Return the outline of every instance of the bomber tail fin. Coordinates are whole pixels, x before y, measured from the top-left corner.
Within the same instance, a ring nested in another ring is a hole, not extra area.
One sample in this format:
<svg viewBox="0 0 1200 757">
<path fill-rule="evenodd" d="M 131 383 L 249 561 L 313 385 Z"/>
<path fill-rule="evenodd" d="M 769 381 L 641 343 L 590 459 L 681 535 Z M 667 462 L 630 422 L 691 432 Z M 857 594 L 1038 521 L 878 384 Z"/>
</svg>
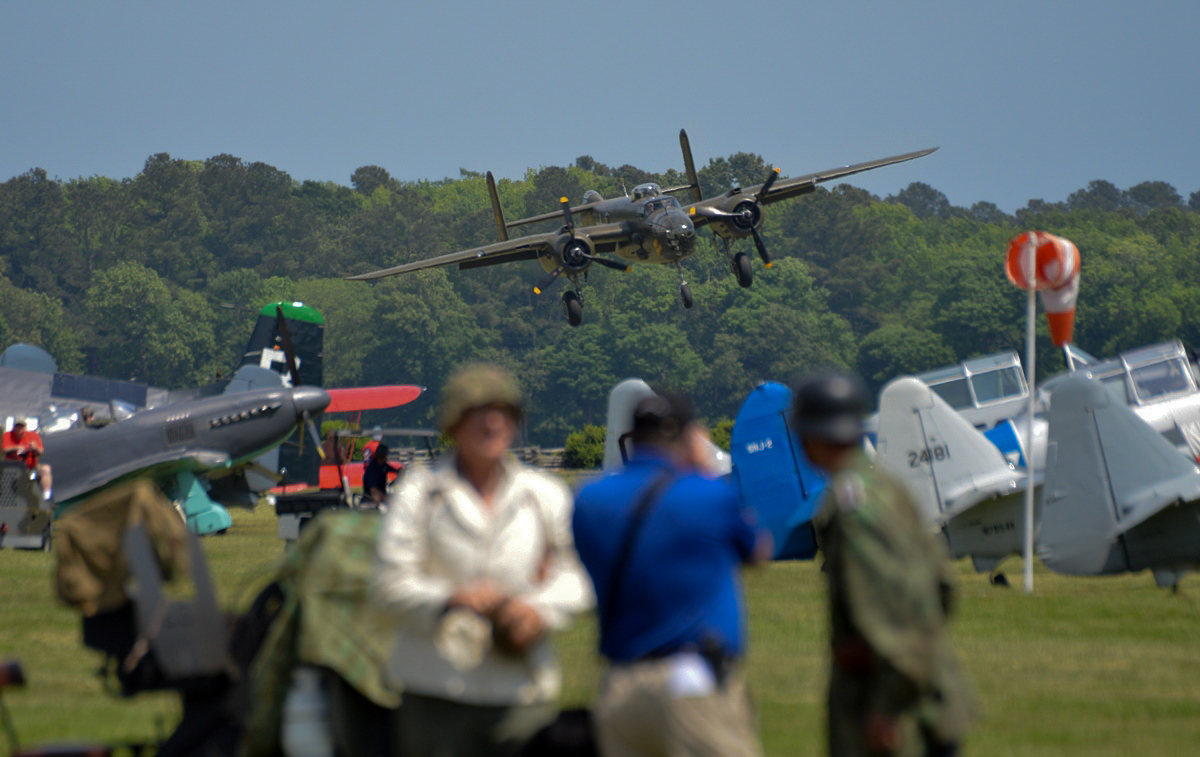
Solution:
<svg viewBox="0 0 1200 757">
<path fill-rule="evenodd" d="M 486 182 L 498 230 L 500 241 L 508 241 L 509 237 L 508 230 L 500 203 L 492 171 L 486 172 Z"/>
<path fill-rule="evenodd" d="M 1081 377 L 1070 377 L 1055 389 L 1050 402 L 1050 432 L 1038 554 L 1049 568 L 1068 574 L 1114 573 L 1138 568 L 1121 536 L 1162 512 L 1168 505 L 1200 499 L 1200 469 L 1129 408 L 1115 401 L 1101 382 Z"/>
<path fill-rule="evenodd" d="M 681 129 L 680 134 L 680 143 L 685 167 L 685 171 L 689 184 L 687 185 L 689 189 L 692 202 L 700 202 L 703 198 L 699 184 L 698 177 L 695 167 L 689 140 L 685 130 Z"/>
</svg>

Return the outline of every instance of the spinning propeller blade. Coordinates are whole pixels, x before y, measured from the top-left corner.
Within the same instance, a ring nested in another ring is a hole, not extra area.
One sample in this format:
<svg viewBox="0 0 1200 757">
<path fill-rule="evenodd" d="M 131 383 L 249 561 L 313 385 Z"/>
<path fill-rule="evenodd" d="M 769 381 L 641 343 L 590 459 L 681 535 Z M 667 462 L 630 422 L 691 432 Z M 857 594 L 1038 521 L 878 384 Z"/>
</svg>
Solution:
<svg viewBox="0 0 1200 757">
<path fill-rule="evenodd" d="M 769 256 L 766 248 L 757 230 L 752 228 L 751 230 L 754 242 L 758 252 L 766 268 L 771 268 L 773 264 Z"/>
<path fill-rule="evenodd" d="M 630 271 L 630 266 L 625 263 L 602 257 L 589 255 L 587 258 L 595 263 L 609 268 L 615 270 L 626 272 Z"/>
<path fill-rule="evenodd" d="M 558 266 L 540 286 L 535 286 L 533 290 L 535 294 L 540 294 L 547 288 L 555 282 L 562 272 L 562 266 Z"/>
<path fill-rule="evenodd" d="M 777 167 L 773 167 L 770 172 L 767 179 L 755 197 L 755 202 L 761 202 L 763 198 L 767 196 L 772 186 L 778 178 L 781 170 Z"/>
<path fill-rule="evenodd" d="M 574 230 L 573 219 L 569 203 L 569 199 L 566 197 L 560 197 L 560 203 L 562 208 L 565 221 L 565 225 L 569 232 L 573 235 Z"/>
</svg>

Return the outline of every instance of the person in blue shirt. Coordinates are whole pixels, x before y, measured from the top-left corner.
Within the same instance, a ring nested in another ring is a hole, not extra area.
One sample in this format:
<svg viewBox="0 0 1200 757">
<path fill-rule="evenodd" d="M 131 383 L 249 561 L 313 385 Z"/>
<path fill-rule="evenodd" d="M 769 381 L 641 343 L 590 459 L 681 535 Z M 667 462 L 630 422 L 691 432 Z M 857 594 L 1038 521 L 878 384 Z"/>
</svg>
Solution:
<svg viewBox="0 0 1200 757">
<path fill-rule="evenodd" d="M 742 505 L 736 487 L 697 468 L 708 458 L 700 444 L 707 431 L 693 420 L 690 403 L 682 395 L 667 394 L 646 398 L 635 408 L 632 436 L 634 452 L 626 467 L 585 486 L 577 496 L 572 522 L 577 551 L 594 584 L 599 614 L 600 651 L 609 664 L 593 714 L 601 755 L 761 755 L 762 751 L 740 666 L 745 650 L 745 618 L 739 574 L 741 564 L 762 562 L 771 556 L 770 534 L 756 529 L 754 514 Z"/>
</svg>

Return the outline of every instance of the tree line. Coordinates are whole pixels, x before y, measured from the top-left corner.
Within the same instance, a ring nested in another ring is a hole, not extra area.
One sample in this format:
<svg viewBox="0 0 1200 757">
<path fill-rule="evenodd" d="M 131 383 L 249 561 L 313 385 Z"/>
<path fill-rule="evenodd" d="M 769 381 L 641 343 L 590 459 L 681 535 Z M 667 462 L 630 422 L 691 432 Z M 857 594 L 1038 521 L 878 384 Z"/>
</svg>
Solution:
<svg viewBox="0 0 1200 757">
<path fill-rule="evenodd" d="M 757 261 L 754 286 L 740 289 L 712 235 L 702 231 L 696 253 L 683 264 L 696 304 L 686 311 L 679 302 L 677 272 L 666 267 L 636 266 L 626 274 L 595 267 L 586 281 L 584 325 L 571 329 L 561 316 L 561 282 L 540 296 L 532 290 L 546 275 L 534 261 L 467 270 L 435 269 L 369 283 L 344 281 L 342 277 L 495 241 L 496 231 L 483 175 L 464 169 L 456 180 L 400 182 L 378 165 L 354 170 L 349 185 L 295 180 L 272 166 L 225 155 L 195 162 L 157 154 L 134 179 L 53 179 L 37 168 L 0 184 L 0 346 L 19 340 L 45 346 L 65 369 L 177 388 L 205 383 L 235 366 L 260 305 L 277 299 L 302 300 L 326 315 L 326 383 L 331 386 L 413 382 L 432 389 L 422 399 L 372 422 L 433 423 L 437 389 L 455 366 L 472 359 L 496 360 L 516 370 L 530 394 L 526 442 L 560 447 L 570 432 L 603 422 L 608 389 L 630 375 L 691 393 L 705 418 L 731 418 L 750 389 L 762 380 L 792 381 L 816 367 L 858 370 L 875 389 L 890 378 L 989 352 L 1023 348 L 1023 295 L 1004 280 L 1002 265 L 1008 240 L 1023 229 L 1040 229 L 1072 238 L 1084 256 L 1075 342 L 1098 356 L 1173 337 L 1200 345 L 1200 191 L 1184 198 L 1166 182 L 1146 182 L 1123 190 L 1098 179 L 1058 203 L 1035 199 L 1011 216 L 987 201 L 956 208 L 937 189 L 919 182 L 883 199 L 846 183 L 767 208 L 762 236 L 777 265 L 765 271 Z M 572 166 L 531 169 L 519 180 L 499 180 L 498 189 L 506 218 L 554 211 L 563 195 L 578 203 L 589 188 L 609 198 L 647 180 L 667 186 L 686 183 L 678 172 L 652 173 L 628 165 L 614 168 L 583 155 Z M 704 195 L 761 182 L 769 167 L 758 154 L 742 153 L 712 160 L 698 172 Z M 1043 325 L 1038 367 L 1046 374 L 1062 368 Z"/>
</svg>

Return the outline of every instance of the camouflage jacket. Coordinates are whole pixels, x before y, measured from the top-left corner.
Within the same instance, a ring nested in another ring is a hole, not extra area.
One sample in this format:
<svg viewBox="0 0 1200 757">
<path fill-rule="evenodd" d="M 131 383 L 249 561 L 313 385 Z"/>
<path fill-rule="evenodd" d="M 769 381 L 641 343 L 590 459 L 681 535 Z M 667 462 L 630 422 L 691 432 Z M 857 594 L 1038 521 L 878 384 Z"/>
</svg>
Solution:
<svg viewBox="0 0 1200 757">
<path fill-rule="evenodd" d="M 833 661 L 830 709 L 831 731 L 843 726 L 860 731 L 864 716 L 874 711 L 897 717 L 904 742 L 900 754 L 920 749 L 917 740 L 922 731 L 945 743 L 961 741 L 975 708 L 973 695 L 952 649 L 947 627 L 953 593 L 953 576 L 944 545 L 922 520 L 909 492 L 900 481 L 873 467 L 865 454 L 858 453 L 850 465 L 833 478 L 814 524 L 824 557 L 829 586 Z"/>
<path fill-rule="evenodd" d="M 274 575 L 283 591 L 284 602 L 252 667 L 253 704 L 248 715 L 241 753 L 246 757 L 271 757 L 279 754 L 283 704 L 291 682 L 292 667 L 297 664 L 313 665 L 334 671 L 367 699 L 385 708 L 399 705 L 399 693 L 384 682 L 383 675 L 396 632 L 394 619 L 376 609 L 367 594 L 381 519 L 377 513 L 324 511 L 302 531 L 299 540 L 286 551 Z"/>
</svg>

